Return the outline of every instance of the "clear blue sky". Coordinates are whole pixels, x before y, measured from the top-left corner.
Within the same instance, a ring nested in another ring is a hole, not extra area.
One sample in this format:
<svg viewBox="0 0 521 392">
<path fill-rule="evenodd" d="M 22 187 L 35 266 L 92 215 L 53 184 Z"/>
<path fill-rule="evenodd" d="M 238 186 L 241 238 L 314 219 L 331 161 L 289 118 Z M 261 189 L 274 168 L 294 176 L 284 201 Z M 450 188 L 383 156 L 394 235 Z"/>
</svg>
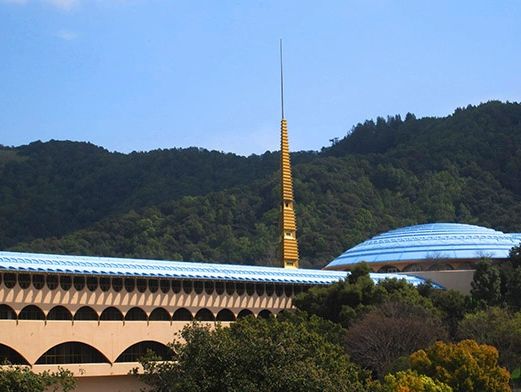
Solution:
<svg viewBox="0 0 521 392">
<path fill-rule="evenodd" d="M 432 1 L 414 0 L 287 1 L 283 0 L 216 1 L 138 0 L 0 0 L 0 145 L 20 145 L 35 140 L 63 139 L 89 141 L 107 148 L 124 152 L 160 148 L 198 146 L 248 155 L 278 149 L 279 105 L 278 41 L 281 36 L 285 42 L 286 108 L 292 149 L 319 149 L 335 136 L 341 137 L 356 123 L 375 116 L 412 112 L 419 116 L 439 116 L 449 114 L 457 107 L 493 99 L 521 101 L 521 0 Z"/>
</svg>

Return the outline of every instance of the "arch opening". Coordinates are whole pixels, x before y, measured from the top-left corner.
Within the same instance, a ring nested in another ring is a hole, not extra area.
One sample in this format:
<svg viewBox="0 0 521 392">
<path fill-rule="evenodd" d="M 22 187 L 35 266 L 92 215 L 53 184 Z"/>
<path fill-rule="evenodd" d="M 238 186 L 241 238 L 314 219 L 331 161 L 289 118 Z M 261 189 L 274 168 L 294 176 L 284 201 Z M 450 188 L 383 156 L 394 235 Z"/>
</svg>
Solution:
<svg viewBox="0 0 521 392">
<path fill-rule="evenodd" d="M 8 346 L 3 344 L 0 344 L 0 363 L 8 362 L 9 364 L 16 365 L 29 365 L 29 362 L 19 353 L 15 350 Z"/>
<path fill-rule="evenodd" d="M 3 304 L 1 305 L 0 306 L 0 319 L 4 319 L 12 320 L 16 319 L 16 313 L 10 306 Z"/>
<path fill-rule="evenodd" d="M 384 265 L 377 271 L 380 273 L 394 273 L 399 272 L 399 268 L 393 265 Z"/>
<path fill-rule="evenodd" d="M 135 279 L 131 278 L 125 278 L 124 283 L 125 290 L 130 293 L 134 291 L 135 287 Z"/>
<path fill-rule="evenodd" d="M 73 284 L 74 288 L 78 291 L 82 291 L 84 289 L 85 285 L 85 277 L 83 276 L 75 276 L 73 279 Z"/>
<path fill-rule="evenodd" d="M 206 308 L 201 308 L 196 314 L 195 319 L 199 321 L 215 321 L 215 317 L 211 311 L 210 310 Z"/>
<path fill-rule="evenodd" d="M 29 288 L 31 284 L 31 276 L 28 274 L 19 274 L 18 277 L 18 283 L 20 287 L 20 288 L 25 289 Z"/>
<path fill-rule="evenodd" d="M 151 293 L 153 293 L 157 292 L 159 285 L 159 283 L 157 279 L 151 279 L 149 280 L 148 281 L 148 288 Z"/>
<path fill-rule="evenodd" d="M 161 292 L 165 293 L 165 294 L 169 292 L 170 290 L 170 281 L 165 279 L 161 279 L 159 282 L 159 284 Z"/>
<path fill-rule="evenodd" d="M 171 360 L 174 354 L 171 348 L 161 343 L 154 341 L 143 341 L 135 344 L 129 347 L 121 353 L 118 357 L 115 362 L 137 362 L 141 358 L 150 352 L 153 352 L 158 359 L 164 361 Z"/>
<path fill-rule="evenodd" d="M 21 310 L 18 316 L 19 321 L 20 320 L 44 320 L 45 318 L 44 312 L 38 307 L 34 305 L 28 305 Z"/>
<path fill-rule="evenodd" d="M 99 281 L 99 285 L 101 290 L 104 292 L 106 292 L 110 290 L 110 278 L 106 277 L 101 277 Z"/>
<path fill-rule="evenodd" d="M 223 309 L 219 311 L 216 318 L 217 321 L 223 321 L 227 322 L 231 321 L 235 321 L 235 315 L 228 309 Z"/>
<path fill-rule="evenodd" d="M 422 265 L 418 264 L 409 264 L 403 268 L 403 272 L 413 272 L 422 271 L 423 269 Z"/>
<path fill-rule="evenodd" d="M 123 321 L 124 318 L 122 313 L 121 312 L 121 311 L 114 307 L 109 307 L 105 309 L 104 309 L 102 313 L 101 312 L 100 320 L 103 321 Z"/>
<path fill-rule="evenodd" d="M 12 273 L 5 273 L 4 276 L 4 285 L 8 288 L 13 288 L 16 284 L 16 275 Z"/>
<path fill-rule="evenodd" d="M 237 319 L 238 319 L 250 316 L 254 316 L 253 312 L 248 309 L 244 309 L 240 311 L 237 317 Z"/>
<path fill-rule="evenodd" d="M 123 288 L 123 279 L 121 278 L 112 278 L 112 289 L 116 292 L 120 292 Z"/>
<path fill-rule="evenodd" d="M 72 320 L 73 318 L 71 313 L 69 310 L 62 306 L 54 306 L 49 312 L 47 316 L 47 320 Z"/>
<path fill-rule="evenodd" d="M 145 312 L 145 311 L 138 307 L 133 307 L 126 313 L 125 318 L 126 321 L 147 321 L 148 318 L 146 313 Z"/>
<path fill-rule="evenodd" d="M 265 285 L 261 283 L 256 283 L 255 287 L 256 293 L 259 297 L 260 296 L 264 295 L 265 289 Z"/>
<path fill-rule="evenodd" d="M 89 363 L 110 363 L 110 361 L 99 351 L 93 347 L 84 343 L 78 342 L 65 342 L 53 347 L 43 354 L 36 362 L 36 364 L 42 364 L 46 365 L 55 364 L 66 364 Z"/>
<path fill-rule="evenodd" d="M 88 306 L 84 306 L 79 309 L 76 312 L 74 316 L 74 320 L 87 321 L 98 321 L 98 315 L 96 311 L 92 308 Z"/>
<path fill-rule="evenodd" d="M 151 313 L 149 317 L 150 322 L 151 321 L 170 321 L 170 315 L 165 309 L 160 307 L 161 308 L 155 308 Z"/>
<path fill-rule="evenodd" d="M 186 280 L 182 282 L 182 284 L 183 290 L 185 294 L 191 294 L 191 293 L 193 289 L 192 281 L 190 281 Z"/>
<path fill-rule="evenodd" d="M 235 292 L 235 283 L 233 282 L 226 282 L 225 284 L 225 288 L 227 295 L 232 296 Z"/>
<path fill-rule="evenodd" d="M 429 266 L 428 271 L 439 271 L 450 270 L 454 270 L 453 266 L 447 263 L 443 262 L 436 262 Z"/>
<path fill-rule="evenodd" d="M 37 274 L 32 276 L 32 283 L 34 288 L 38 290 L 42 289 L 43 288 L 45 284 L 45 280 L 44 275 Z"/>
<path fill-rule="evenodd" d="M 258 318 L 269 319 L 271 317 L 272 313 L 272 312 L 266 309 L 263 310 L 258 313 Z"/>
<path fill-rule="evenodd" d="M 48 289 L 52 291 L 53 290 L 57 289 L 59 285 L 59 281 L 58 276 L 54 275 L 49 275 L 46 277 L 46 281 Z"/>
<path fill-rule="evenodd" d="M 60 286 L 62 290 L 66 291 L 70 289 L 72 285 L 72 281 L 71 277 L 66 275 L 61 275 L 59 281 L 60 279 Z"/>
<path fill-rule="evenodd" d="M 173 280 L 171 284 L 172 291 L 176 294 L 180 293 L 182 288 L 182 286 L 181 281 L 177 280 Z"/>
<path fill-rule="evenodd" d="M 185 308 L 178 308 L 174 313 L 172 319 L 174 321 L 191 321 L 193 320 L 193 316 L 191 312 Z"/>
<path fill-rule="evenodd" d="M 89 291 L 93 292 L 97 289 L 98 285 L 98 279 L 95 277 L 88 277 L 87 280 L 87 287 Z"/>
<path fill-rule="evenodd" d="M 214 282 L 212 281 L 205 281 L 204 284 L 204 289 L 207 295 L 212 295 L 214 291 Z"/>
</svg>

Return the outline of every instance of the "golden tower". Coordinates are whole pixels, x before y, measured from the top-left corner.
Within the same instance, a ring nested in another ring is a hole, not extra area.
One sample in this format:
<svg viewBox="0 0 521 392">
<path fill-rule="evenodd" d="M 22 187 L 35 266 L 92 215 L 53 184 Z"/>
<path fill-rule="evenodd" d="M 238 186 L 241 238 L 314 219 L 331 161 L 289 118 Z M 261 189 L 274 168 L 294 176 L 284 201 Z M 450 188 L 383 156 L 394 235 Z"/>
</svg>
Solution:
<svg viewBox="0 0 521 392">
<path fill-rule="evenodd" d="M 290 156 L 289 149 L 287 123 L 284 114 L 284 92 L 283 73 L 282 50 L 282 39 L 280 45 L 281 96 L 281 107 L 282 111 L 281 128 L 280 170 L 281 182 L 280 181 L 281 191 L 280 228 L 281 244 L 281 261 L 284 268 L 298 268 L 299 260 L 297 237 L 297 230 L 294 205 L 293 186 Z"/>
</svg>

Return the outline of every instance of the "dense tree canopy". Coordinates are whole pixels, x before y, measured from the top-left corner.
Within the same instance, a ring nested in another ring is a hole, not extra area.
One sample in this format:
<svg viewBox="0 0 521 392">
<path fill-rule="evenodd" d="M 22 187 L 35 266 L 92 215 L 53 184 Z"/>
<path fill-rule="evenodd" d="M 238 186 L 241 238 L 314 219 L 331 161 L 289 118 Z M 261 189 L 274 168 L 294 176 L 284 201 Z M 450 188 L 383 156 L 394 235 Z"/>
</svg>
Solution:
<svg viewBox="0 0 521 392">
<path fill-rule="evenodd" d="M 275 260 L 277 251 L 278 198 L 277 153 L 246 157 L 192 148 L 125 154 L 112 153 L 92 145 L 68 142 L 37 143 L 26 146 L 0 149 L 0 248 L 49 252 L 269 264 Z M 392 117 L 357 125 L 343 139 L 319 152 L 304 152 L 293 155 L 300 247 L 304 266 L 323 265 L 349 247 L 379 232 L 409 224 L 438 221 L 450 221 L 480 224 L 506 231 L 521 232 L 521 157 L 521 104 L 490 102 L 482 105 L 457 110 L 453 115 L 443 118 Z"/>
<path fill-rule="evenodd" d="M 247 317 L 234 323 L 228 328 L 218 327 L 212 330 L 197 324 L 186 326 L 181 335 L 183 342 L 174 342 L 175 361 L 160 363 L 144 360 L 145 373 L 141 378 L 157 392 L 258 392 L 299 392 L 303 391 L 330 392 L 359 392 L 366 391 L 367 375 L 348 360 L 341 347 L 327 341 L 314 328 L 308 329 L 306 322 L 296 323 L 271 319 L 266 320 Z"/>
<path fill-rule="evenodd" d="M 0 392 L 67 392 L 74 390 L 76 383 L 71 372 L 60 368 L 59 372 L 50 372 L 46 371 L 37 374 L 33 372 L 28 367 L 14 366 L 2 366 L 0 369 Z"/>
<path fill-rule="evenodd" d="M 508 371 L 498 365 L 498 350 L 492 346 L 479 344 L 472 340 L 464 340 L 456 344 L 441 342 L 436 342 L 433 346 L 413 353 L 410 358 L 411 369 L 449 385 L 456 392 L 511 392 L 509 383 L 510 375 Z"/>
</svg>

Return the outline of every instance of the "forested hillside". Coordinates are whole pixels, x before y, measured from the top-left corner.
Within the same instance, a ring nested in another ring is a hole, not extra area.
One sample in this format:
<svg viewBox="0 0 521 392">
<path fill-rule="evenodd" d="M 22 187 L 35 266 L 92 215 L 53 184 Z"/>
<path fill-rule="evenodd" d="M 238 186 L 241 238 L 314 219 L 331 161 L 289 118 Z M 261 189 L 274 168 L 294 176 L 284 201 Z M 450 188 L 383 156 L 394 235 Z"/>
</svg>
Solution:
<svg viewBox="0 0 521 392">
<path fill-rule="evenodd" d="M 0 248 L 30 251 L 269 264 L 275 261 L 277 249 L 278 200 L 278 154 L 244 157 L 193 148 L 126 154 L 112 153 L 89 144 L 66 142 L 37 143 L 27 146 L 0 149 Z M 408 224 L 441 221 L 452 221 L 485 225 L 505 231 L 521 231 L 521 104 L 490 102 L 479 106 L 456 110 L 453 115 L 443 118 L 390 117 L 357 125 L 341 140 L 319 152 L 304 152 L 293 155 L 300 247 L 303 264 L 321 266 L 347 248 L 381 231 Z"/>
</svg>

